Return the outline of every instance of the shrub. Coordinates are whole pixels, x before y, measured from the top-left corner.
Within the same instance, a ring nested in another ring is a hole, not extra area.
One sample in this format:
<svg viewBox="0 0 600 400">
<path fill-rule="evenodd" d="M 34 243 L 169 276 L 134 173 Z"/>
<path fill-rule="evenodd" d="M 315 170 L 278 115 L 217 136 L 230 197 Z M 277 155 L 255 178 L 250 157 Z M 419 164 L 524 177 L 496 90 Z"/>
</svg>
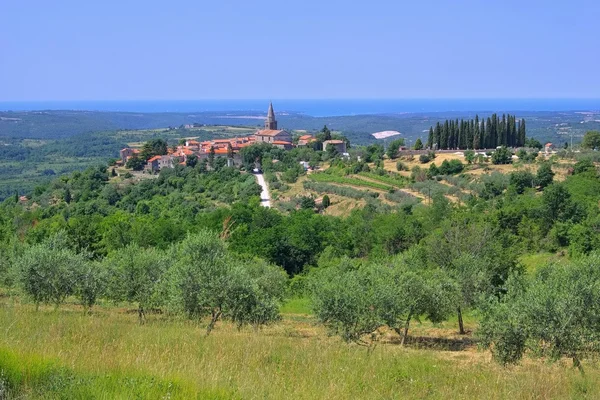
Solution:
<svg viewBox="0 0 600 400">
<path fill-rule="evenodd" d="M 590 171 L 595 171 L 595 167 L 593 163 L 590 159 L 585 159 L 580 161 L 579 161 L 574 165 L 573 170 L 573 174 L 578 174 Z"/>
<path fill-rule="evenodd" d="M 302 209 L 312 209 L 316 206 L 314 198 L 310 196 L 301 196 L 299 199 L 299 204 Z"/>
<path fill-rule="evenodd" d="M 418 166 L 414 166 L 412 170 L 411 175 L 411 180 L 414 182 L 422 182 L 428 179 L 427 175 L 427 171 Z"/>
<path fill-rule="evenodd" d="M 490 174 L 486 174 L 481 176 L 479 185 L 474 185 L 473 189 L 477 192 L 478 196 L 484 199 L 490 199 L 499 196 L 507 188 L 509 184 L 509 180 L 508 176 L 498 172 L 494 172 Z"/>
<path fill-rule="evenodd" d="M 423 164 L 427 163 L 431 161 L 431 158 L 426 154 L 421 154 L 419 157 L 419 162 Z"/>
<path fill-rule="evenodd" d="M 497 165 L 500 164 L 508 164 L 512 163 L 512 153 L 509 149 L 504 146 L 502 146 L 502 147 L 494 151 L 492 155 L 492 163 Z"/>
<path fill-rule="evenodd" d="M 551 162 L 543 162 L 538 169 L 536 179 L 538 184 L 541 188 L 545 188 L 553 182 L 554 172 L 552 171 Z"/>
<path fill-rule="evenodd" d="M 472 164 L 474 162 L 475 158 L 475 152 L 472 150 L 466 150 L 464 153 L 465 160 L 466 160 L 468 164 Z"/>
<path fill-rule="evenodd" d="M 584 136 L 583 140 L 581 144 L 582 148 L 591 149 L 597 149 L 600 145 L 600 132 L 598 131 L 588 131 Z"/>
<path fill-rule="evenodd" d="M 439 168 L 439 174 L 446 175 L 452 175 L 461 173 L 464 169 L 464 165 L 458 160 L 454 159 L 449 161 L 448 160 L 444 160 Z"/>
<path fill-rule="evenodd" d="M 397 171 L 407 171 L 409 170 L 407 165 L 401 161 L 399 161 L 396 163 L 396 167 Z"/>
<path fill-rule="evenodd" d="M 433 163 L 431 163 L 429 169 L 427 173 L 428 178 L 432 179 L 431 178 L 436 176 L 440 174 L 440 171 L 437 166 Z"/>
<path fill-rule="evenodd" d="M 536 178 L 531 172 L 527 171 L 518 171 L 510 174 L 509 182 L 515 189 L 518 194 L 523 194 L 526 188 L 531 188 L 535 187 L 536 183 Z"/>
</svg>

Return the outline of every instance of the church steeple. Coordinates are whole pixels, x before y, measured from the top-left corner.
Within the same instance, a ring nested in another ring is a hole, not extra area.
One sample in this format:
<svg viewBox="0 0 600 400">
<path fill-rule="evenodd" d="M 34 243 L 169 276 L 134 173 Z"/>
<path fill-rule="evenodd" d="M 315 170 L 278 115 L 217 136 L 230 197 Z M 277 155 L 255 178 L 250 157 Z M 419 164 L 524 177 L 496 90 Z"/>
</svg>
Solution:
<svg viewBox="0 0 600 400">
<path fill-rule="evenodd" d="M 271 101 L 269 108 L 267 118 L 265 122 L 265 129 L 268 130 L 277 130 L 277 121 L 276 121 L 272 103 Z"/>
</svg>

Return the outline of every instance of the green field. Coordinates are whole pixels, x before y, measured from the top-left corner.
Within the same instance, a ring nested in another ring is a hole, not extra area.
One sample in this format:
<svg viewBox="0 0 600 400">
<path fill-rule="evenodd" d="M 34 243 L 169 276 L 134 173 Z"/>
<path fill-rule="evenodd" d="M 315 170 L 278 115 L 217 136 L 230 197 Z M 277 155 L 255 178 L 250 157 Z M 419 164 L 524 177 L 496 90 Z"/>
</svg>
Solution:
<svg viewBox="0 0 600 400">
<path fill-rule="evenodd" d="M 374 173 L 366 172 L 361 172 L 358 176 L 364 177 L 370 180 L 374 180 L 397 188 L 402 188 L 406 186 L 408 182 L 408 179 L 396 174 L 390 175 L 379 175 Z"/>
<path fill-rule="evenodd" d="M 309 176 L 310 179 L 317 182 L 332 183 L 336 183 L 346 185 L 369 188 L 378 190 L 389 191 L 393 189 L 392 187 L 387 185 L 375 182 L 368 181 L 356 178 L 343 177 L 324 173 L 316 173 Z"/>
</svg>

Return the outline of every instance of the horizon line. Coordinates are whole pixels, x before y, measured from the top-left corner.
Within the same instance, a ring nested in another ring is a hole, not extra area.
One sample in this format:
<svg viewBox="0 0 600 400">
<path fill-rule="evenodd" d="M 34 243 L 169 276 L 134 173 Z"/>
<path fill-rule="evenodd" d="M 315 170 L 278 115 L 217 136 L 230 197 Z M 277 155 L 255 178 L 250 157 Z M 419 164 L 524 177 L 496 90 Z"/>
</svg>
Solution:
<svg viewBox="0 0 600 400">
<path fill-rule="evenodd" d="M 354 101 L 358 100 L 363 101 L 382 101 L 403 100 L 408 101 L 429 100 L 451 100 L 455 101 L 466 100 L 546 100 L 550 101 L 555 100 L 600 100 L 600 97 L 574 97 L 568 96 L 566 97 L 348 97 L 344 98 L 330 97 L 325 98 L 315 97 L 301 97 L 295 98 L 291 97 L 271 98 L 187 98 L 178 98 L 162 99 L 158 98 L 146 99 L 137 99 L 133 98 L 129 99 L 39 99 L 17 100 L 0 100 L 0 103 L 22 103 L 45 102 L 144 102 L 167 101 L 268 101 Z"/>
</svg>

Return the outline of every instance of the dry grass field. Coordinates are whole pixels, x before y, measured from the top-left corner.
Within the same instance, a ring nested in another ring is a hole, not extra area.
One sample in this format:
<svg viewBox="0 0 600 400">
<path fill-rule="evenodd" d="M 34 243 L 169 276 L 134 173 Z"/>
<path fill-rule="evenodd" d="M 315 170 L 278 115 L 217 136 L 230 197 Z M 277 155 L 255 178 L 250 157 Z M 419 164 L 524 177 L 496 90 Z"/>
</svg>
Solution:
<svg viewBox="0 0 600 400">
<path fill-rule="evenodd" d="M 435 164 L 439 167 L 444 160 L 460 160 L 464 165 L 466 162 L 463 153 L 458 151 L 455 153 L 437 153 L 435 159 L 426 163 L 420 163 L 417 155 L 411 160 L 404 158 L 400 158 L 397 160 L 392 160 L 386 159 L 384 162 L 384 169 L 394 172 L 398 172 L 396 167 L 397 161 L 402 161 L 409 169 L 409 171 L 401 171 L 400 174 L 406 176 L 410 176 L 410 170 L 416 166 L 421 168 L 428 169 L 431 164 Z M 465 171 L 466 174 L 477 176 L 495 171 L 505 174 L 509 174 L 516 171 L 523 170 L 528 170 L 535 174 L 539 166 L 538 162 L 527 164 L 518 162 L 518 160 L 512 164 L 502 165 L 495 165 L 488 162 L 481 166 L 474 164 L 468 167 Z M 572 166 L 574 162 L 565 160 L 559 160 L 558 164 L 553 167 L 555 174 L 555 178 L 558 182 L 566 179 L 568 168 Z M 539 155 L 539 160 L 545 159 L 543 155 Z"/>
<path fill-rule="evenodd" d="M 8 389 L 25 399 L 67 398 L 96 399 L 231 399 L 389 399 L 393 398 L 430 399 L 518 399 L 597 398 L 600 391 L 600 369 L 588 363 L 584 376 L 565 363 L 551 364 L 536 360 L 525 360 L 521 366 L 504 368 L 491 361 L 489 353 L 481 351 L 469 340 L 458 338 L 453 321 L 437 326 L 415 324 L 408 347 L 400 347 L 390 336 L 369 353 L 366 348 L 344 343 L 328 334 L 307 312 L 305 301 L 290 302 L 283 310 L 284 320 L 259 331 L 238 329 L 223 323 L 207 338 L 203 325 L 161 315 L 152 315 L 146 324 L 140 326 L 135 315 L 122 308 L 107 306 L 98 307 L 92 315 L 86 317 L 75 304 L 67 304 L 58 310 L 43 308 L 37 312 L 29 304 L 21 304 L 19 299 L 3 297 L 0 304 L 0 394 Z M 467 328 L 474 329 L 474 322 L 467 318 Z"/>
</svg>

